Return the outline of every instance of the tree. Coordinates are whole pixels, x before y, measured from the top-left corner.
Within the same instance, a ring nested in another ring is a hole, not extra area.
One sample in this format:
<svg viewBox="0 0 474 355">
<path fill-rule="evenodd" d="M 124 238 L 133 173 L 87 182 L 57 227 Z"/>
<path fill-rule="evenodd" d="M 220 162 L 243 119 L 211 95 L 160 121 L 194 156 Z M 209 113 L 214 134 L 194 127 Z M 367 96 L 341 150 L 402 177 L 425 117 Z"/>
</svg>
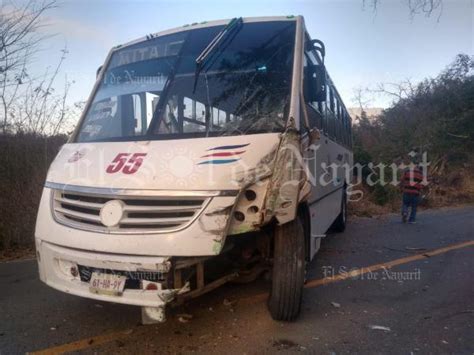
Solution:
<svg viewBox="0 0 474 355">
<path fill-rule="evenodd" d="M 48 36 L 42 34 L 40 30 L 43 25 L 42 18 L 44 14 L 56 6 L 56 0 L 30 0 L 26 2 L 3 2 L 0 7 L 0 126 L 3 134 L 9 133 L 26 132 L 38 134 L 54 134 L 59 132 L 67 117 L 66 97 L 71 83 L 66 80 L 64 89 L 57 95 L 54 85 L 65 57 L 67 50 L 63 50 L 56 66 L 52 70 L 48 67 L 43 74 L 32 75 L 29 70 L 33 56 L 40 50 L 40 45 Z"/>
<path fill-rule="evenodd" d="M 474 155 L 474 56 L 459 54 L 451 64 L 435 78 L 428 78 L 417 84 L 407 81 L 379 85 L 375 92 L 394 98 L 392 105 L 383 111 L 376 121 L 361 120 L 355 131 L 355 141 L 360 141 L 360 145 L 375 159 L 389 162 L 414 150 L 428 152 L 432 161 L 439 161 L 443 163 L 465 161 Z"/>
</svg>

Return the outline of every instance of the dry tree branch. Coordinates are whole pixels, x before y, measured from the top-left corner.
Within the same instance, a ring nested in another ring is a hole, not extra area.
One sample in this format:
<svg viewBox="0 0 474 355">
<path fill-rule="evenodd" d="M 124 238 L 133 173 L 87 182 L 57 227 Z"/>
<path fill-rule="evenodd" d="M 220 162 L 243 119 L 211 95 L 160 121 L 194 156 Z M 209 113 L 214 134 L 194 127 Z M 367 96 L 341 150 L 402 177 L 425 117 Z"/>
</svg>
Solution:
<svg viewBox="0 0 474 355">
<path fill-rule="evenodd" d="M 56 7 L 56 0 L 30 0 L 26 2 L 5 1 L 0 4 L 0 103 L 1 107 L 0 114 L 4 117 L 0 117 L 3 134 L 6 133 L 10 127 L 14 126 L 13 122 L 9 122 L 18 110 L 12 110 L 12 106 L 18 98 L 20 94 L 20 89 L 29 78 L 27 68 L 33 54 L 38 50 L 38 46 L 47 36 L 39 34 L 38 31 L 42 26 L 41 18 L 44 13 L 52 8 Z"/>
<path fill-rule="evenodd" d="M 380 83 L 373 89 L 368 89 L 369 92 L 380 95 L 385 95 L 393 98 L 398 101 L 411 96 L 415 93 L 416 87 L 409 78 L 397 83 L 392 82 Z"/>
<path fill-rule="evenodd" d="M 443 11 L 443 0 L 405 0 L 409 13 L 411 19 L 413 20 L 416 15 L 422 14 L 426 16 L 426 17 L 430 17 L 437 12 L 438 13 L 437 20 L 438 23 L 440 19 Z M 362 0 L 362 9 L 364 10 L 368 7 L 376 14 L 382 0 Z"/>
</svg>

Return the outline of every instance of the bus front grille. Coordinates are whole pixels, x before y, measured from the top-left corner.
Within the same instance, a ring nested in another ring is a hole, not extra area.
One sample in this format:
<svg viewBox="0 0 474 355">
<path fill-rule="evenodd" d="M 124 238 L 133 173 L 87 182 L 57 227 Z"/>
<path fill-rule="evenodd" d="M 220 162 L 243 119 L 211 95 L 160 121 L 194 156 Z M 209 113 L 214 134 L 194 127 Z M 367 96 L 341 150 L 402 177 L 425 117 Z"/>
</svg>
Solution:
<svg viewBox="0 0 474 355">
<path fill-rule="evenodd" d="M 117 197 L 89 194 L 59 190 L 54 190 L 52 194 L 52 208 L 54 216 L 57 222 L 75 228 L 106 233 L 137 233 L 141 234 L 145 232 L 153 233 L 170 232 L 185 228 L 195 220 L 208 202 L 210 198 L 202 197 L 165 197 L 123 196 Z M 117 224 L 111 225 L 105 225 L 101 212 L 109 201 L 118 201 L 122 211 Z"/>
</svg>

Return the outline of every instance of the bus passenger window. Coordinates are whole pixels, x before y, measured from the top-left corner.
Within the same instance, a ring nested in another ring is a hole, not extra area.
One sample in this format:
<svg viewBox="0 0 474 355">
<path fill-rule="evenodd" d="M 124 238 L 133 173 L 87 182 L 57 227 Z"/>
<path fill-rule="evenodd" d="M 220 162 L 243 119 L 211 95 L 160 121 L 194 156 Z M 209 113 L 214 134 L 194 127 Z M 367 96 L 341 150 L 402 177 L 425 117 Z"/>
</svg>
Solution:
<svg viewBox="0 0 474 355">
<path fill-rule="evenodd" d="M 142 119 L 142 112 L 141 99 L 139 95 L 137 94 L 133 94 L 132 97 L 133 107 L 134 123 L 135 123 L 134 127 L 134 131 L 135 135 L 141 135 L 146 133 L 146 128 L 148 127 L 144 127 L 144 122 Z"/>
<path fill-rule="evenodd" d="M 195 106 L 195 102 L 191 99 L 187 97 L 184 97 L 183 100 L 184 109 L 183 112 L 183 116 L 188 119 L 196 119 Z"/>
<path fill-rule="evenodd" d="M 217 108 L 213 107 L 212 110 L 212 122 L 213 126 L 217 127 L 221 127 L 223 123 L 225 123 L 226 114 L 224 111 L 220 110 Z"/>
<path fill-rule="evenodd" d="M 341 112 L 341 107 L 340 102 L 338 97 L 336 97 L 336 138 L 337 142 L 341 143 L 342 141 L 342 131 Z"/>
<path fill-rule="evenodd" d="M 205 132 L 206 130 L 206 129 L 205 125 L 192 122 L 184 121 L 183 124 L 183 132 L 186 133 Z"/>
<path fill-rule="evenodd" d="M 323 104 L 322 102 L 318 102 L 318 109 L 321 114 L 323 113 Z"/>
<path fill-rule="evenodd" d="M 184 97 L 183 100 L 184 109 L 183 111 L 183 115 L 185 119 L 198 121 L 204 123 L 205 123 L 206 111 L 205 105 L 203 103 L 199 102 L 187 97 Z"/>
<path fill-rule="evenodd" d="M 343 114 L 344 122 L 344 143 L 345 145 L 349 145 L 349 127 L 348 116 L 346 112 L 344 110 L 344 116 Z"/>
<path fill-rule="evenodd" d="M 202 122 L 206 122 L 206 108 L 204 104 L 200 102 L 194 101 L 195 107 L 195 112 L 196 114 L 195 119 L 198 121 Z"/>
<path fill-rule="evenodd" d="M 158 129 L 160 133 L 176 133 L 179 131 L 178 114 L 178 99 L 177 95 L 172 95 L 168 100 L 165 106 L 165 110 L 163 118 L 160 122 Z"/>
<path fill-rule="evenodd" d="M 335 113 L 335 109 L 334 96 L 333 89 L 334 88 L 330 87 L 330 101 L 329 99 L 330 105 L 330 110 L 334 113 Z"/>
<path fill-rule="evenodd" d="M 160 96 L 152 93 L 146 92 L 145 95 L 145 100 L 146 118 L 146 122 L 147 130 L 149 126 L 153 117 L 153 115 L 156 109 L 157 104 Z"/>
</svg>

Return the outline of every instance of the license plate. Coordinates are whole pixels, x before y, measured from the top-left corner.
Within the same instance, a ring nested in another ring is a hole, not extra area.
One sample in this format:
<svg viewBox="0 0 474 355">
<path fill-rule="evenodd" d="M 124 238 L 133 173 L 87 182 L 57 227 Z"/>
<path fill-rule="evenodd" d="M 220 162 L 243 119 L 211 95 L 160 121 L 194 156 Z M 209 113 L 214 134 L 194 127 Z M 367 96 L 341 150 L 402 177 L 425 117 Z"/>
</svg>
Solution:
<svg viewBox="0 0 474 355">
<path fill-rule="evenodd" d="M 103 294 L 107 295 L 120 296 L 123 292 L 125 284 L 126 278 L 125 276 L 118 275 L 93 272 L 89 284 L 89 288 L 90 292 L 98 294 Z"/>
</svg>

